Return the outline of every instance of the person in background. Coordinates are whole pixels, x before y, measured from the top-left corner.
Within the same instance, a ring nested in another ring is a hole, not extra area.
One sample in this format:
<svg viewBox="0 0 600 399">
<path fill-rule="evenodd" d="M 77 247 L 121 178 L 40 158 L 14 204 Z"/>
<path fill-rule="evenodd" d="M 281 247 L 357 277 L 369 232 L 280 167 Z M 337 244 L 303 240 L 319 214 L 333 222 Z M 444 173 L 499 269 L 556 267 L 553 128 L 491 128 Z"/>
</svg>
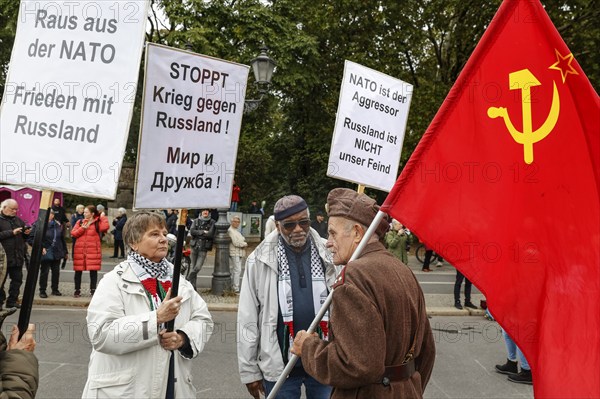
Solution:
<svg viewBox="0 0 600 399">
<path fill-rule="evenodd" d="M 75 271 L 74 281 L 75 285 L 74 297 L 78 299 L 81 295 L 81 287 L 82 271 L 90 271 L 90 294 L 94 295 L 97 283 L 97 273 L 100 269 L 102 260 L 101 243 L 101 234 L 107 232 L 109 228 L 107 217 L 102 218 L 96 209 L 94 205 L 88 205 L 84 210 L 84 219 L 78 221 L 74 227 L 71 234 L 77 239 L 73 256 L 73 267 Z"/>
<path fill-rule="evenodd" d="M 166 224 L 168 233 L 171 234 L 177 235 L 177 226 L 178 214 L 178 210 L 174 209 L 167 209 L 167 211 Z"/>
<path fill-rule="evenodd" d="M 48 298 L 47 291 L 48 276 L 51 270 L 51 294 L 55 296 L 63 296 L 59 289 L 60 264 L 63 259 L 68 259 L 68 251 L 64 236 L 65 227 L 60 222 L 56 220 L 56 216 L 55 211 L 51 208 L 46 233 L 42 241 L 42 255 L 40 264 L 39 287 L 39 294 L 40 298 Z M 38 227 L 36 222 L 33 226 L 32 231 L 28 239 L 28 243 L 32 246 L 35 233 Z"/>
<path fill-rule="evenodd" d="M 75 209 L 75 211 L 71 216 L 70 221 L 70 225 L 71 229 L 74 227 L 77 222 L 78 221 L 83 219 L 83 214 L 85 207 L 83 204 L 78 204 Z M 76 238 L 71 235 L 72 247 L 71 255 L 72 253 L 73 255 L 75 246 Z M 66 261 L 63 261 L 61 265 L 61 269 L 64 269 L 66 265 Z"/>
<path fill-rule="evenodd" d="M 274 215 L 270 215 L 272 216 L 269 216 L 265 224 L 264 233 L 264 238 L 265 238 L 272 232 L 276 230 L 277 230 Z"/>
<path fill-rule="evenodd" d="M 512 382 L 532 385 L 532 375 L 530 367 L 524 355 L 512 339 L 503 328 L 502 331 L 507 351 L 507 362 L 503 365 L 496 365 L 495 368 L 498 373 L 504 374 L 508 374 L 508 380 Z M 521 362 L 521 371 L 518 370 L 518 362 Z"/>
<path fill-rule="evenodd" d="M 13 199 L 6 199 L 0 205 L 0 242 L 5 251 L 7 259 L 7 272 L 0 283 L 0 310 L 5 300 L 8 308 L 16 307 L 20 309 L 20 304 L 18 304 L 18 298 L 23 278 L 23 264 L 25 259 L 26 247 L 26 241 L 31 231 L 31 227 L 25 225 L 25 222 L 16 215 L 19 208 L 17 201 Z M 7 277 L 11 279 L 7 297 L 4 288 Z"/>
<path fill-rule="evenodd" d="M 408 263 L 408 255 L 407 251 L 408 243 L 408 235 L 403 225 L 397 220 L 393 219 L 392 222 L 392 228 L 385 236 L 385 243 L 387 248 L 394 256 L 402 261 L 406 266 Z"/>
<path fill-rule="evenodd" d="M 422 269 L 422 271 L 427 272 L 431 272 L 430 266 L 432 255 L 433 257 L 433 250 L 425 245 L 425 255 L 423 264 Z"/>
<path fill-rule="evenodd" d="M 388 220 L 382 220 L 357 259 L 350 260 L 380 208 L 372 198 L 349 189 L 335 188 L 328 194 L 329 234 L 327 245 L 332 254 L 334 265 L 346 265 L 334 285 L 330 324 L 333 336 L 328 342 L 302 331 L 298 332 L 294 341 L 292 353 L 300 356 L 306 372 L 321 383 L 333 386 L 332 398 L 421 398 L 431 375 L 435 359 L 435 342 L 426 312 L 424 296 L 419 284 L 411 270 L 388 252 L 379 240 L 388 230 Z"/>
<path fill-rule="evenodd" d="M 78 221 L 83 219 L 83 214 L 85 207 L 83 204 L 79 204 L 75 207 L 75 211 L 71 214 L 70 221 L 70 228 L 72 229 Z M 74 249 L 75 240 L 73 237 L 72 241 L 72 245 Z"/>
<path fill-rule="evenodd" d="M 311 223 L 311 227 L 316 230 L 321 237 L 327 239 L 328 235 L 328 227 L 327 220 L 326 222 L 322 212 L 318 212 L 316 216 L 316 220 L 315 220 Z"/>
<path fill-rule="evenodd" d="M 239 229 L 241 221 L 238 216 L 233 216 L 231 219 L 231 225 L 228 230 L 228 233 L 231 239 L 231 242 L 229 246 L 229 255 L 231 270 L 232 288 L 236 294 L 240 292 L 241 262 L 245 255 L 245 249 L 248 245 L 244 237 L 240 232 Z"/>
<path fill-rule="evenodd" d="M 258 201 L 252 201 L 249 209 L 248 213 L 253 214 L 262 214 L 261 208 L 260 207 L 257 202 Z"/>
<path fill-rule="evenodd" d="M 54 212 L 54 219 L 58 222 L 63 226 L 65 227 L 69 227 L 69 221 L 66 215 L 65 207 L 61 206 L 61 202 L 59 198 L 54 198 L 52 207 L 51 208 Z"/>
<path fill-rule="evenodd" d="M 207 209 L 203 209 L 200 217 L 193 221 L 190 230 L 191 239 L 190 244 L 192 250 L 190 259 L 191 263 L 187 278 L 195 289 L 197 285 L 196 279 L 203 266 L 208 251 L 212 250 L 213 242 L 216 232 L 215 221 L 210 216 L 210 211 Z"/>
<path fill-rule="evenodd" d="M 454 288 L 455 307 L 460 310 L 464 308 L 461 304 L 460 297 L 460 291 L 463 279 L 465 283 L 464 294 L 465 298 L 465 302 L 464 306 L 473 309 L 477 309 L 477 306 L 471 302 L 471 295 L 472 283 L 456 268 L 456 276 Z"/>
<path fill-rule="evenodd" d="M 126 209 L 122 207 L 118 209 L 118 215 L 114 218 L 112 223 L 114 227 L 113 233 L 114 239 L 114 250 L 112 258 L 119 258 L 119 250 L 120 252 L 120 258 L 125 258 L 125 251 L 123 238 L 122 233 L 123 228 L 127 220 Z"/>
<path fill-rule="evenodd" d="M 129 250 L 127 259 L 120 263 L 100 281 L 97 294 L 92 299 L 88 308 L 86 321 L 92 349 L 88 369 L 88 377 L 82 394 L 82 398 L 196 398 L 197 394 L 192 377 L 192 362 L 203 350 L 211 335 L 213 323 L 206 303 L 184 279 L 180 279 L 177 296 L 171 297 L 171 288 L 173 277 L 173 266 L 165 259 L 168 248 L 165 220 L 158 213 L 142 211 L 132 215 L 124 226 L 123 238 Z M 165 324 L 174 319 L 174 331 L 168 332 Z"/>
<path fill-rule="evenodd" d="M 230 211 L 232 212 L 236 212 L 238 208 L 238 204 L 240 200 L 240 191 L 241 191 L 240 187 L 236 184 L 235 180 L 233 180 L 232 192 L 231 201 Z"/>
<path fill-rule="evenodd" d="M 105 212 L 105 208 L 102 204 L 98 204 L 96 208 L 100 216 L 100 219 L 105 219 L 101 222 L 103 223 L 106 223 L 108 226 L 108 219 Z M 100 234 L 100 240 L 102 241 L 103 238 L 106 232 L 107 231 L 101 231 Z"/>
<path fill-rule="evenodd" d="M 336 278 L 336 272 L 331 260 L 331 255 L 325 246 L 325 241 L 310 226 L 310 217 L 308 207 L 304 199 L 296 195 L 289 195 L 278 200 L 274 207 L 274 217 L 277 223 L 277 234 L 270 233 L 248 257 L 241 287 L 238 316 L 238 363 L 241 380 L 252 397 L 258 399 L 260 394 L 269 394 L 291 356 L 289 352 L 296 331 L 308 328 L 322 304 Z M 281 388 L 278 398 L 300 398 L 303 384 L 308 398 L 315 399 L 329 398 L 331 388 L 319 382 L 305 372 L 302 362 L 298 362 Z M 318 326 L 319 336 L 328 338 L 327 314 Z"/>
</svg>

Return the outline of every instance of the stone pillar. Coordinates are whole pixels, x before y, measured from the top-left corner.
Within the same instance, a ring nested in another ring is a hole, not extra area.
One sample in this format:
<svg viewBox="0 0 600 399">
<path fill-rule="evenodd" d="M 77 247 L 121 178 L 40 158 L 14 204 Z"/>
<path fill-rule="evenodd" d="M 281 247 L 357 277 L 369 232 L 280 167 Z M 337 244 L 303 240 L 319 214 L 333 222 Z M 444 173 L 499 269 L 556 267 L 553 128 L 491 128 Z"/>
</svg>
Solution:
<svg viewBox="0 0 600 399">
<path fill-rule="evenodd" d="M 130 211 L 133 206 L 133 193 L 135 177 L 135 171 L 136 165 L 133 163 L 123 162 L 119 179 L 116 197 L 114 201 L 109 201 L 107 205 L 110 208 L 118 209 L 120 206 Z"/>
<path fill-rule="evenodd" d="M 214 241 L 215 247 L 215 259 L 212 283 L 212 295 L 223 295 L 224 291 L 231 289 L 231 277 L 229 263 L 229 245 L 231 240 L 228 234 L 228 229 L 230 225 L 227 219 L 227 213 L 228 209 L 219 209 L 219 218 L 216 224 L 216 235 Z"/>
</svg>

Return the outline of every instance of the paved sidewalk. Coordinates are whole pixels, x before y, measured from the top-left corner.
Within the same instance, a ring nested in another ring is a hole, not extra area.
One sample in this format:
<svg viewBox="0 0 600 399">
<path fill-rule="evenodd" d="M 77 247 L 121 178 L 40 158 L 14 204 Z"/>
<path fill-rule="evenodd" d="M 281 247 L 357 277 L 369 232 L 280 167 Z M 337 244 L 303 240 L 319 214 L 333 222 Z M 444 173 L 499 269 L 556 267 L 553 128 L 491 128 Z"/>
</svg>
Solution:
<svg viewBox="0 0 600 399">
<path fill-rule="evenodd" d="M 61 281 L 58 288 L 64 296 L 52 296 L 48 287 L 48 298 L 40 298 L 36 288 L 36 295 L 34 299 L 34 305 L 86 307 L 90 304 L 91 296 L 89 290 L 89 284 L 84 281 L 81 289 L 82 298 L 73 298 L 74 286 L 73 281 Z M 457 309 L 452 305 L 454 301 L 452 292 L 447 294 L 425 294 L 427 314 L 431 316 L 484 316 L 484 310 L 480 309 Z M 212 295 L 209 288 L 201 288 L 199 292 L 208 305 L 210 311 L 228 311 L 237 312 L 239 298 L 231 293 L 222 296 Z M 109 269 L 119 260 L 110 259 L 112 248 L 103 247 L 103 272 L 108 266 Z M 421 271 L 421 265 L 414 256 L 409 256 L 409 266 L 418 278 L 426 273 Z M 428 274 L 454 274 L 454 268 L 448 264 Z M 209 270 L 214 264 L 214 251 L 207 256 L 204 267 Z M 472 302 L 478 305 L 484 296 L 475 292 L 472 296 Z M 72 270 L 72 265 L 69 261 L 66 266 L 66 270 Z M 61 275 L 61 280 L 65 280 Z"/>
</svg>

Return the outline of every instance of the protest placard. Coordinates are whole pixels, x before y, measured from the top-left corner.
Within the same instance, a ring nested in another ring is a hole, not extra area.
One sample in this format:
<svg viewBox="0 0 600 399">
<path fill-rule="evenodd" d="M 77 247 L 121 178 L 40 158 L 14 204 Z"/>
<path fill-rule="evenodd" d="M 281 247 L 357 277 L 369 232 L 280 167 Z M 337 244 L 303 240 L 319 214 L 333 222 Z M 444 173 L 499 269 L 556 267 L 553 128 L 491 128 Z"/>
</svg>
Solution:
<svg viewBox="0 0 600 399">
<path fill-rule="evenodd" d="M 327 176 L 349 181 L 385 191 L 390 191 L 396 180 L 398 168 L 412 93 L 412 85 L 361 65 L 346 60 L 328 167 Z"/>
<path fill-rule="evenodd" d="M 0 111 L 0 181 L 20 185 L 110 199 L 115 198 L 134 103 L 149 2 L 145 0 L 59 1 L 21 0 L 16 35 Z"/>
<path fill-rule="evenodd" d="M 134 207 L 140 209 L 167 208 L 229 208 L 249 67 L 247 66 L 160 45 L 148 43 L 146 53 L 146 70 L 142 122 L 140 133 Z"/>
</svg>

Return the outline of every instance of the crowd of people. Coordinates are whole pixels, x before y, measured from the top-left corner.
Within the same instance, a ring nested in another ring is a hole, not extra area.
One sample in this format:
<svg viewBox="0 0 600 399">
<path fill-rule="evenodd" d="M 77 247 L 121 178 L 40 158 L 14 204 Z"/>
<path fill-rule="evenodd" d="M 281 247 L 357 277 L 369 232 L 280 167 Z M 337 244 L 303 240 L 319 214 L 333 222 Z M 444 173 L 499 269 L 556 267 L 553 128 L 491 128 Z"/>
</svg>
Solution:
<svg viewBox="0 0 600 399">
<path fill-rule="evenodd" d="M 382 220 L 356 260 L 350 261 L 379 208 L 372 198 L 348 189 L 333 189 L 327 199 L 327 218 L 319 210 L 312 220 L 307 202 L 298 195 L 286 195 L 276 202 L 272 215 L 265 223 L 264 239 L 247 255 L 248 242 L 242 233 L 242 222 L 238 214 L 230 214 L 229 257 L 232 293 L 239 295 L 237 352 L 240 378 L 252 398 L 269 395 L 293 354 L 299 359 L 279 391 L 278 398 L 300 398 L 302 386 L 308 398 L 380 398 L 421 397 L 430 378 L 435 358 L 435 345 L 426 312 L 423 291 L 407 264 L 412 235 L 399 221 Z M 50 295 L 60 296 L 59 277 L 62 261 L 73 258 L 75 297 L 81 297 L 82 272 L 89 271 L 91 300 L 87 314 L 92 352 L 83 397 L 174 397 L 195 397 L 195 389 L 189 378 L 191 359 L 200 355 L 212 331 L 212 318 L 196 286 L 197 277 L 215 240 L 216 222 L 207 208 L 183 222 L 190 239 L 191 264 L 173 295 L 173 265 L 166 259 L 169 249 L 167 234 L 177 234 L 178 212 L 170 208 L 163 213 L 143 211 L 129 215 L 122 207 L 113 220 L 114 259 L 122 260 L 98 282 L 102 259 L 102 238 L 109 230 L 108 218 L 100 207 L 78 205 L 69 219 L 59 200 L 50 209 L 48 227 L 43 238 L 39 283 L 39 298 L 47 298 L 48 278 L 51 274 Z M 0 278 L 11 278 L 7 295 L 0 289 L 2 304 L 6 301 L 7 310 L 0 314 L 0 320 L 17 310 L 26 249 L 39 226 L 28 226 L 17 216 L 18 202 L 8 199 L 0 204 Z M 33 326 L 20 338 L 14 329 L 8 341 L 0 334 L 1 370 L 17 358 L 21 377 L 15 389 L 26 391 L 33 397 L 37 388 L 37 361 L 34 355 Z M 530 366 L 506 332 L 507 362 L 495 368 L 514 382 L 532 383 Z M 470 282 L 457 270 L 455 293 L 456 307 L 461 309 L 460 286 L 465 281 L 465 307 L 473 307 Z M 306 331 L 331 292 L 332 304 L 310 335 Z M 73 241 L 70 252 L 65 239 L 68 227 Z M 263 213 L 263 208 L 252 202 L 253 211 Z M 135 339 L 131 339 L 130 325 L 135 325 Z"/>
</svg>

